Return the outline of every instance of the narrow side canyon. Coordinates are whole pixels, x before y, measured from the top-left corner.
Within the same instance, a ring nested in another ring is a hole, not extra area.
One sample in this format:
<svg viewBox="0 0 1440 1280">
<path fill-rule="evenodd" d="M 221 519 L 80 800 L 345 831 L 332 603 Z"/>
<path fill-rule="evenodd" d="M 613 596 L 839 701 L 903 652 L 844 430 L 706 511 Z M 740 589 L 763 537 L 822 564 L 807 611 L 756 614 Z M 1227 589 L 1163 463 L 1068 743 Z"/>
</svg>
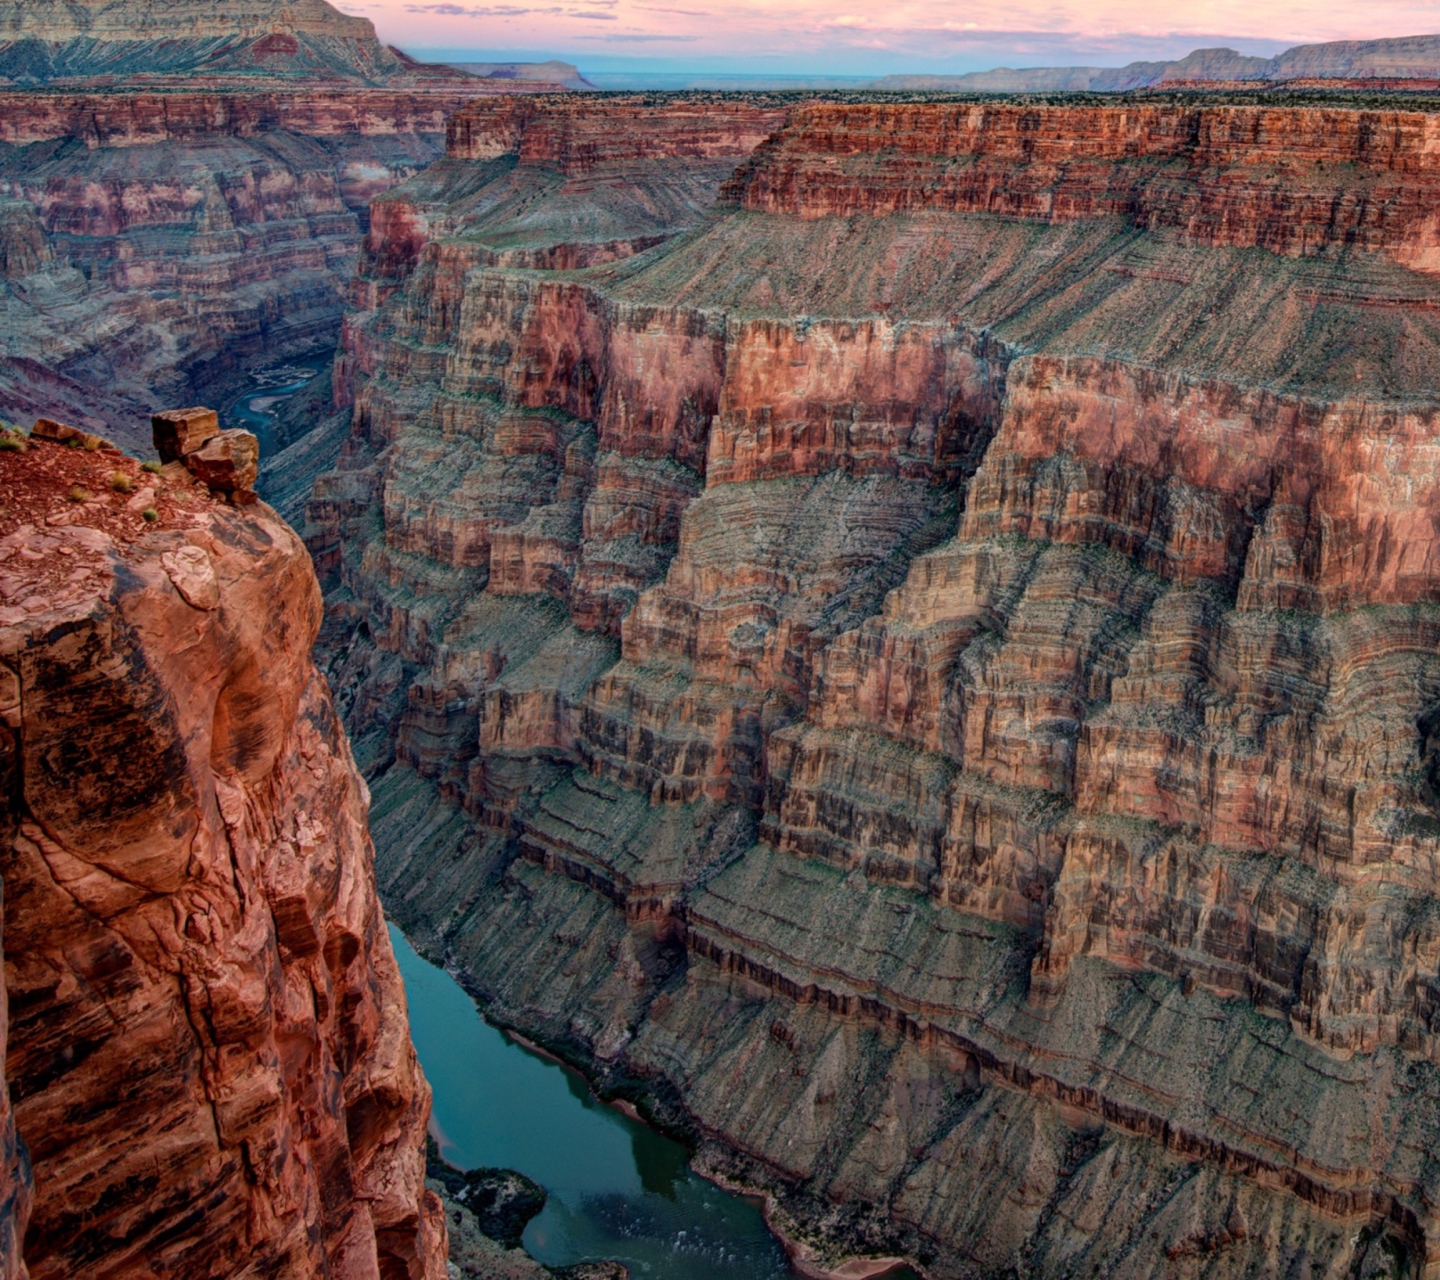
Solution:
<svg viewBox="0 0 1440 1280">
<path fill-rule="evenodd" d="M 822 1264 L 856 1254 L 909 1256 L 933 1276 L 1440 1276 L 1440 1184 L 1429 1152 L 1440 1114 L 1437 720 L 1440 716 L 1440 330 L 1435 327 L 1434 116 L 1420 111 L 1190 104 L 803 103 L 777 96 L 473 102 L 450 121 L 447 158 L 375 201 L 345 326 L 336 392 L 354 416 L 338 465 L 315 486 L 304 531 L 328 593 L 321 655 L 372 790 L 381 892 L 408 934 L 460 971 L 492 1016 L 564 1054 L 696 1141 L 702 1169 L 771 1195 L 777 1221 Z"/>
<path fill-rule="evenodd" d="M 64 5 L 0 2 L 0 328 L 8 339 L 0 356 L 0 420 L 19 427 L 42 415 L 76 423 L 143 454 L 149 414 L 168 405 L 202 402 L 224 406 L 255 371 L 334 351 L 347 279 L 352 276 L 372 197 L 421 171 L 442 153 L 446 118 L 477 95 L 555 88 L 545 84 L 486 81 L 448 67 L 418 63 L 380 44 L 368 19 L 343 14 L 322 0 L 229 0 L 223 5 L 158 0 L 79 0 Z"/>
<path fill-rule="evenodd" d="M 344 283 L 353 270 L 371 197 L 424 168 L 439 154 L 445 117 L 471 96 L 463 88 L 443 85 L 399 90 L 333 86 L 305 95 L 292 88 L 0 92 L 0 319 L 8 338 L 0 366 L 0 417 L 26 426 L 36 416 L 56 416 L 107 434 L 135 452 L 148 448 L 147 416 L 168 404 L 220 397 L 246 366 L 289 359 L 333 345 L 341 316 Z"/>
</svg>

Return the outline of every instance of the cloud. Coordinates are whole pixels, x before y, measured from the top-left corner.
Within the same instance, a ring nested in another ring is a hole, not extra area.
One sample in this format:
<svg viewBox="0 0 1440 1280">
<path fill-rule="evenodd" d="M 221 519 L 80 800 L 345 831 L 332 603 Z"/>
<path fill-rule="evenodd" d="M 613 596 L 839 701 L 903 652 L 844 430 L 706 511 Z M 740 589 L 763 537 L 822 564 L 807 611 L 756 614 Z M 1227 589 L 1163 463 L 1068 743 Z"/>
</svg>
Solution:
<svg viewBox="0 0 1440 1280">
<path fill-rule="evenodd" d="M 609 43 L 650 43 L 654 42 L 677 43 L 697 43 L 700 37 L 634 33 L 612 33 L 598 36 L 577 36 L 576 39 Z"/>
<path fill-rule="evenodd" d="M 506 6 L 465 7 L 454 3 L 438 3 L 423 5 L 410 4 L 405 7 L 408 13 L 432 13 L 436 15 L 474 18 L 527 16 L 534 15 L 564 15 L 566 11 L 558 7 L 541 8 Z"/>
<path fill-rule="evenodd" d="M 592 13 L 571 11 L 566 16 L 579 19 L 602 21 L 618 21 L 616 15 L 608 13 Z"/>
<path fill-rule="evenodd" d="M 760 59 L 798 69 L 877 74 L 914 68 L 953 73 L 999 66 L 1122 65 L 1130 61 L 1174 58 L 1200 47 L 1228 46 L 1265 57 L 1292 45 L 1330 40 L 1398 36 L 1435 26 L 1436 0 L 1369 0 L 1365 6 L 1337 6 L 1333 0 L 1210 0 L 1185 5 L 1144 0 L 1014 0 L 1002 8 L 952 0 L 603 0 L 347 0 L 368 6 L 384 37 L 438 48 L 462 45 L 488 24 L 506 47 L 563 54 L 571 46 L 599 56 L 593 42 L 627 43 L 656 57 L 684 56 L 690 43 L 705 43 L 707 57 Z M 613 33 L 577 44 L 577 30 L 607 29 Z M 613 31 L 617 25 L 596 15 L 623 16 L 627 32 Z"/>
</svg>

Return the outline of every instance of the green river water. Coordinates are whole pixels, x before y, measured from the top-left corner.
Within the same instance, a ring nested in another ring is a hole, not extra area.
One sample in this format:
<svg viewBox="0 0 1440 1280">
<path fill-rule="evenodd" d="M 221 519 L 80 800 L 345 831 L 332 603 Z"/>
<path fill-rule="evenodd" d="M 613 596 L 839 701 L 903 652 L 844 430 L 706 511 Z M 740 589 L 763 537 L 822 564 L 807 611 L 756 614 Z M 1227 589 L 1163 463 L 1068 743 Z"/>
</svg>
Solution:
<svg viewBox="0 0 1440 1280">
<path fill-rule="evenodd" d="M 553 1267 L 609 1259 L 623 1261 L 637 1280 L 784 1280 L 796 1274 L 753 1200 L 718 1189 L 689 1169 L 687 1149 L 595 1098 L 582 1076 L 520 1046 L 482 1020 L 469 996 L 449 974 L 420 958 L 397 928 L 390 928 L 407 995 L 412 1036 L 434 1095 L 433 1128 L 445 1157 L 460 1168 L 507 1167 L 526 1174 L 550 1192 L 546 1207 L 527 1227 L 523 1244 L 534 1258 Z M 890 1273 L 890 1280 L 914 1275 L 903 1270 Z"/>
</svg>

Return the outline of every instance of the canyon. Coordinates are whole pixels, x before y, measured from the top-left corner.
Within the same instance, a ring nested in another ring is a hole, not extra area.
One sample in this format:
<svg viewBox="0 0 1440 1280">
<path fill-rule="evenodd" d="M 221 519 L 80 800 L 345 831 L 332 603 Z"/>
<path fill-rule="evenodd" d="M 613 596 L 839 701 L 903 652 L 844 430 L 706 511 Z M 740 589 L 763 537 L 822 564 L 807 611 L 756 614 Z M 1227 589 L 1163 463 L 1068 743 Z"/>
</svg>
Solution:
<svg viewBox="0 0 1440 1280">
<path fill-rule="evenodd" d="M 757 1192 L 811 1267 L 903 1255 L 932 1276 L 1440 1276 L 1440 1189 L 1429 1153 L 1440 1117 L 1440 932 L 1437 928 L 1440 522 L 1435 115 L 1418 105 L 1161 102 L 802 101 L 785 95 L 651 95 L 590 100 L 541 96 L 471 101 L 449 121 L 446 157 L 373 201 L 333 384 L 350 431 L 302 516 L 327 603 L 318 652 L 370 787 L 380 893 L 415 945 L 459 974 L 489 1015 L 566 1058 L 694 1144 L 698 1169 Z"/>
<path fill-rule="evenodd" d="M 138 454 L 146 451 L 149 413 L 174 403 L 226 403 L 251 371 L 334 349 L 372 197 L 421 171 L 442 153 L 445 119 L 473 96 L 555 86 L 478 79 L 453 69 L 421 65 L 379 44 L 369 20 L 347 17 L 320 0 L 294 5 L 265 0 L 223 6 L 143 0 L 66 4 L 26 2 L 0 6 L 0 326 L 8 338 L 0 358 L 0 418 L 21 426 L 41 415 L 82 423 Z M 172 33 L 162 41 L 142 36 L 156 29 Z"/>
<path fill-rule="evenodd" d="M 0 1268 L 7 1277 L 321 1275 L 359 1280 L 446 1280 L 446 1230 L 440 1200 L 423 1185 L 430 1095 L 409 1040 L 404 994 L 375 887 L 365 789 L 311 648 L 323 613 L 318 585 L 300 539 L 263 504 L 236 505 L 192 476 L 218 442 L 213 414 L 190 412 L 189 455 L 156 473 L 61 424 L 39 423 L 27 442 L 8 435 L 0 463 L 0 765 L 6 798 L 0 820 L 8 1042 L 0 1101 Z"/>
</svg>

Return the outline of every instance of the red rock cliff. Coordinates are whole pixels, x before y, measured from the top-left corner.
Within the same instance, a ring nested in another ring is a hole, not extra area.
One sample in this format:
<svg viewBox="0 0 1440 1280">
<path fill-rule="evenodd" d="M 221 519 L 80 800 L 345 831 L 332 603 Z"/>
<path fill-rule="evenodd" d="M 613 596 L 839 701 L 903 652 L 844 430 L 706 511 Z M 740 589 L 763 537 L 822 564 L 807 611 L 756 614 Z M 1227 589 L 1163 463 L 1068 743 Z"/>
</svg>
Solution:
<svg viewBox="0 0 1440 1280">
<path fill-rule="evenodd" d="M 551 164 L 568 176 L 579 176 L 600 167 L 623 168 L 627 162 L 650 159 L 696 160 L 746 157 L 783 121 L 787 113 L 783 107 L 763 101 L 713 95 L 689 95 L 657 103 L 640 96 L 611 96 L 601 109 L 572 97 L 476 100 L 454 116 L 447 125 L 447 156 L 455 160 L 483 160 L 514 152 L 522 164 Z"/>
<path fill-rule="evenodd" d="M 869 103 L 852 105 L 818 104 L 798 108 L 786 127 L 727 186 L 726 195 L 750 210 L 811 216 L 932 210 L 996 214 L 1055 222 L 1114 216 L 1148 229 L 1172 229 L 1195 243 L 1218 246 L 1258 246 L 1280 253 L 1305 253 L 1336 245 L 1387 251 L 1413 266 L 1440 271 L 1440 232 L 1433 214 L 1434 193 L 1440 185 L 1440 121 L 1424 112 L 1128 104 L 1124 107 Z"/>
<path fill-rule="evenodd" d="M 10 1024 L 6 1068 L 17 1127 L 29 1145 L 36 1189 L 24 1249 L 32 1277 L 118 1276 L 157 1272 L 194 1278 L 248 1275 L 444 1280 L 445 1229 L 438 1202 L 424 1191 L 422 1148 L 430 1098 L 408 1036 L 404 997 L 374 887 L 365 790 L 310 650 L 320 619 L 320 597 L 304 547 L 265 506 L 225 506 L 185 477 L 154 478 L 118 455 L 33 443 L 27 451 L 0 452 L 0 741 L 6 793 L 0 832 Z"/>
</svg>

